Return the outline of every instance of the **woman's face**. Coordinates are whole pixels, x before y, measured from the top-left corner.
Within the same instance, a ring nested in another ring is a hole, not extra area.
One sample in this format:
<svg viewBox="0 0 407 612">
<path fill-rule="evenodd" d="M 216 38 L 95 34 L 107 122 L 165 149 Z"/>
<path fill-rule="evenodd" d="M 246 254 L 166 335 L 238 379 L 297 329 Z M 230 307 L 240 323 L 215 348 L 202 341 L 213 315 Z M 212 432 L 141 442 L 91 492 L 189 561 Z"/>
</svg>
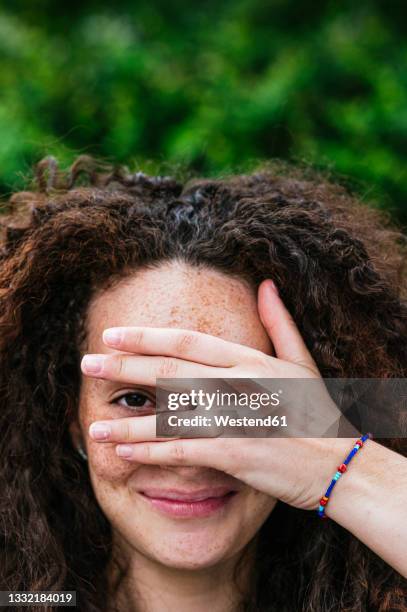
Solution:
<svg viewBox="0 0 407 612">
<path fill-rule="evenodd" d="M 153 399 L 154 389 L 137 385 L 92 378 L 82 375 L 78 422 L 88 459 L 90 477 L 98 503 L 112 526 L 115 538 L 127 550 L 171 567 L 194 569 L 208 567 L 234 556 L 252 539 L 276 504 L 276 500 L 217 470 L 200 467 L 185 467 L 157 466 L 129 463 L 117 456 L 113 444 L 99 444 L 89 439 L 88 428 L 93 421 L 135 416 L 131 403 L 135 393 L 143 391 Z M 114 349 L 106 347 L 101 339 L 104 328 L 119 326 L 175 327 L 199 331 L 252 347 L 268 354 L 272 353 L 271 343 L 258 317 L 255 292 L 243 282 L 213 270 L 200 270 L 177 262 L 164 264 L 155 270 L 142 270 L 111 288 L 94 296 L 88 311 L 87 353 L 116 353 Z M 226 503 L 214 504 L 210 511 L 186 516 L 170 503 L 169 507 L 151 500 L 145 493 L 158 497 L 175 492 L 187 499 L 203 490 L 217 495 L 234 491 Z M 146 399 L 146 407 L 154 404 Z"/>
</svg>

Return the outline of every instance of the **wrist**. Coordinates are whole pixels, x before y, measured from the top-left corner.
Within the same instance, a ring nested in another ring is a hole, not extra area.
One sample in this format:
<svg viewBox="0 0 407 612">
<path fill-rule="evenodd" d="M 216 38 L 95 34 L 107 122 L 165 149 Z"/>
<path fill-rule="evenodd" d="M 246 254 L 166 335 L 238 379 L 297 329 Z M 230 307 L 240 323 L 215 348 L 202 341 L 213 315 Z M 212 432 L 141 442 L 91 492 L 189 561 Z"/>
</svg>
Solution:
<svg viewBox="0 0 407 612">
<path fill-rule="evenodd" d="M 364 523 L 366 528 L 370 523 L 372 513 L 385 513 L 396 500 L 394 494 L 400 484 L 401 470 L 404 474 L 403 478 L 406 483 L 406 459 L 398 454 L 375 441 L 370 438 L 356 454 L 350 463 L 346 472 L 335 486 L 329 503 L 326 507 L 326 515 L 351 531 L 357 523 Z"/>
<path fill-rule="evenodd" d="M 343 463 L 344 460 L 354 445 L 357 435 L 354 439 L 350 438 L 324 438 L 314 439 L 315 446 L 314 453 L 314 464 L 316 468 L 314 481 L 312 489 L 312 502 L 308 507 L 314 511 L 318 510 L 320 500 L 325 494 L 339 465 Z"/>
<path fill-rule="evenodd" d="M 405 553 L 407 542 L 407 532 L 405 528 L 405 518 L 407 502 L 407 458 L 396 452 L 373 440 L 367 440 L 363 447 L 358 451 L 349 464 L 349 469 L 342 476 L 332 490 L 332 496 L 325 508 L 325 515 L 339 524 L 370 548 L 385 561 L 407 578 L 407 569 Z"/>
<path fill-rule="evenodd" d="M 363 496 L 365 484 L 365 479 L 364 481 L 366 456 L 363 459 L 362 454 L 366 449 L 365 444 L 356 454 L 348 465 L 346 471 L 342 475 L 336 484 L 332 492 L 325 510 L 325 515 L 329 518 L 336 520 L 346 513 L 350 511 L 354 504 Z M 342 460 L 339 465 L 341 465 L 345 455 Z"/>
<path fill-rule="evenodd" d="M 331 510 L 333 504 L 340 507 L 345 506 L 346 498 L 349 507 L 349 495 L 353 502 L 356 496 L 360 496 L 364 484 L 365 468 L 369 467 L 369 463 L 359 457 L 365 450 L 367 445 L 373 441 L 366 436 L 361 436 L 355 440 L 349 438 L 332 441 L 330 457 L 329 462 L 332 466 L 330 474 L 325 480 L 318 502 L 318 511 L 321 518 L 333 518 Z"/>
</svg>

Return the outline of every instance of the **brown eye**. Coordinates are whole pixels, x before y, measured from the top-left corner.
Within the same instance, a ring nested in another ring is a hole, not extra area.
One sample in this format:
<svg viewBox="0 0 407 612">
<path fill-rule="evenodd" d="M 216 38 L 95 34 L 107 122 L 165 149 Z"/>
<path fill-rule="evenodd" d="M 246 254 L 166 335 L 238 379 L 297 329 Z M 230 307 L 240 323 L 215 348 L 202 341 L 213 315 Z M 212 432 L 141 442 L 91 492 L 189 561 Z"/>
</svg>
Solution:
<svg viewBox="0 0 407 612">
<path fill-rule="evenodd" d="M 155 403 L 153 400 L 146 395 L 140 392 L 128 392 L 117 398 L 112 402 L 133 410 L 137 412 L 146 413 L 146 412 L 150 413 L 154 411 Z"/>
</svg>

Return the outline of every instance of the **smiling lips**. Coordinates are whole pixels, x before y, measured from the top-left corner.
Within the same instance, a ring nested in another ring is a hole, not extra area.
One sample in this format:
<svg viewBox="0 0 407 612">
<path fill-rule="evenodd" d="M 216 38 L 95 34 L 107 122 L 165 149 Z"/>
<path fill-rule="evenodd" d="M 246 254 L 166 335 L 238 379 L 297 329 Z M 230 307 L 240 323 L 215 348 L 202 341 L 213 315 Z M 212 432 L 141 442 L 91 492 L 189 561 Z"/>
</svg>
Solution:
<svg viewBox="0 0 407 612">
<path fill-rule="evenodd" d="M 195 518 L 209 516 L 227 505 L 237 492 L 227 487 L 213 487 L 211 488 L 201 489 L 193 492 L 174 489 L 157 489 L 151 488 L 140 491 L 143 497 L 155 508 L 163 513 L 173 517 L 186 518 Z"/>
</svg>

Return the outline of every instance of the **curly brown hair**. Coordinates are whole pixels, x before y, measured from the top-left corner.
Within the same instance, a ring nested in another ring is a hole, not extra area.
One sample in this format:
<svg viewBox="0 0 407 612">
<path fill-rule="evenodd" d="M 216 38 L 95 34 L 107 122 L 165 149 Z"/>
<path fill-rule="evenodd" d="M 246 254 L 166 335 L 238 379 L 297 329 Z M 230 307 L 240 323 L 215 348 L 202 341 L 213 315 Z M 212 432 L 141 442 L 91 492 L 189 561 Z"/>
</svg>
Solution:
<svg viewBox="0 0 407 612">
<path fill-rule="evenodd" d="M 37 164 L 34 186 L 9 198 L 1 220 L 0 259 L 0 435 L 1 455 L 0 478 L 0 585 L 7 590 L 76 590 L 79 609 L 89 612 L 105 610 L 108 564 L 112 550 L 112 531 L 94 496 L 86 465 L 74 449 L 67 427 L 76 414 L 80 385 L 80 347 L 86 336 L 85 316 L 92 293 L 140 268 L 176 258 L 195 266 L 203 265 L 247 279 L 254 287 L 269 276 L 274 280 L 320 370 L 323 377 L 406 377 L 407 369 L 406 238 L 382 212 L 366 205 L 344 188 L 316 174 L 269 164 L 250 174 L 213 179 L 190 178 L 185 184 L 171 177 L 132 173 L 125 167 L 114 167 L 81 155 L 68 171 L 61 170 L 51 157 Z M 255 576 L 243 610 L 254 611 L 358 612 L 363 610 L 402 611 L 407 610 L 406 581 L 359 540 L 333 521 L 322 521 L 312 513 L 279 503 L 259 532 Z M 380 441 L 407 457 L 406 438 Z"/>
</svg>

